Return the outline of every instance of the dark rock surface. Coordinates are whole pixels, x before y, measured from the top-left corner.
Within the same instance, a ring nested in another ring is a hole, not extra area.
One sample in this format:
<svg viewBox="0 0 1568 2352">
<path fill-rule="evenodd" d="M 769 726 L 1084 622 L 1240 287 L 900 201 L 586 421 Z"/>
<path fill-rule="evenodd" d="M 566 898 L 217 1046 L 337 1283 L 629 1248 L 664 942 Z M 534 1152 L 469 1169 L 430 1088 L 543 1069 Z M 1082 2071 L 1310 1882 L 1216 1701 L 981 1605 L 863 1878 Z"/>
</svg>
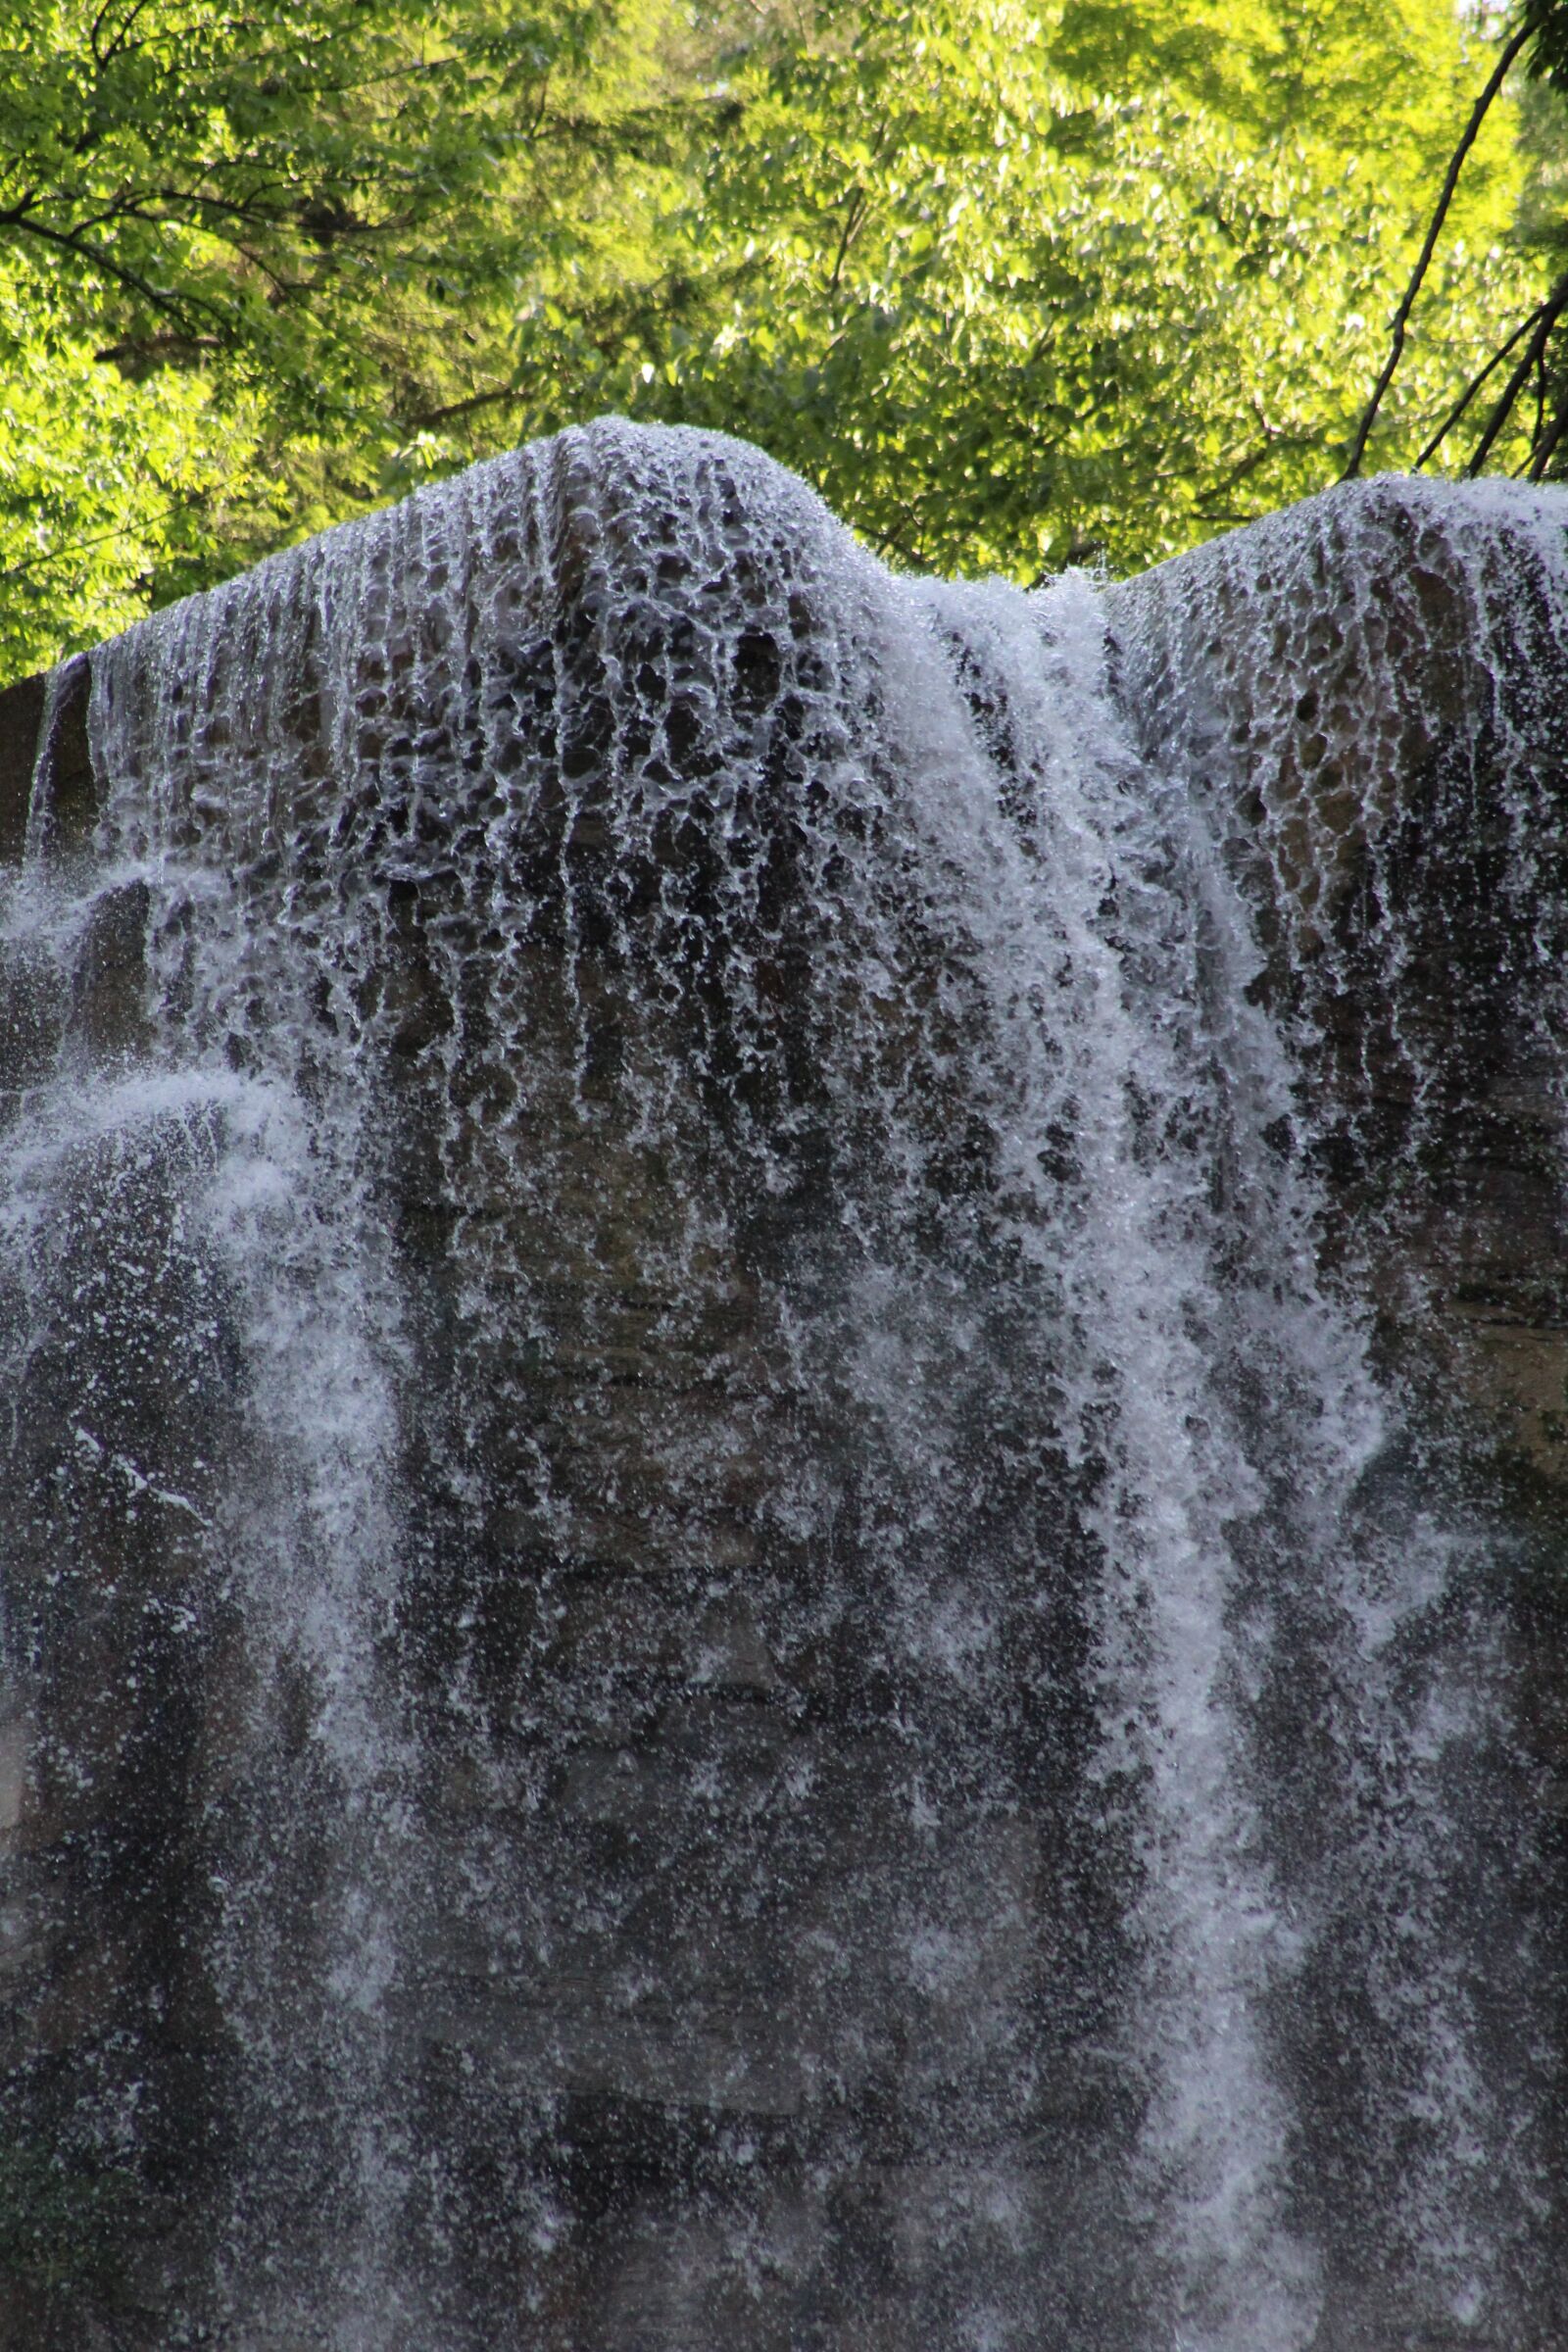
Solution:
<svg viewBox="0 0 1568 2352">
<path fill-rule="evenodd" d="M 964 1414 L 1007 1442 L 963 1454 L 964 1501 L 905 1488 L 899 1451 L 800 1349 L 790 1308 L 836 1274 L 847 1203 L 867 1217 L 888 1145 L 873 1105 L 894 1082 L 919 1138 L 921 1314 L 983 1293 L 987 1250 L 958 1078 L 975 1016 L 891 859 L 866 886 L 903 959 L 871 1011 L 861 1093 L 829 1088 L 821 1037 L 852 989 L 829 935 L 824 875 L 877 835 L 876 713 L 820 675 L 857 618 L 825 614 L 809 548 L 746 518 L 747 480 L 712 464 L 701 564 L 670 570 L 656 490 L 630 473 L 582 486 L 557 444 L 514 534 L 474 551 L 472 583 L 511 686 L 479 721 L 438 619 L 400 608 L 394 533 L 364 595 L 392 616 L 354 673 L 354 756 L 376 794 L 340 808 L 320 712 L 325 656 L 306 630 L 295 701 L 254 740 L 193 746 L 177 784 L 188 836 L 220 841 L 255 928 L 326 970 L 333 924 L 350 938 L 315 1009 L 318 1070 L 342 1051 L 376 1059 L 387 1139 L 367 1153 L 408 1310 L 396 1467 L 413 1528 L 379 1646 L 417 1753 L 387 1806 L 420 1825 L 384 2046 L 338 2055 L 394 2072 L 429 2158 L 405 2212 L 410 2265 L 430 2299 L 396 2343 L 599 2352 L 958 2346 L 963 2266 L 981 2239 L 1002 2324 L 1081 2352 L 1122 2343 L 1131 2289 L 1098 2230 L 1143 2093 L 1100 2008 L 1127 1855 L 1116 1822 L 1086 1851 L 1084 1548 L 1048 1396 L 1004 1377 L 1025 1349 L 1001 1305 Z M 1203 799 L 1269 949 L 1259 992 L 1302 1044 L 1299 1137 L 1335 1202 L 1322 1250 L 1375 1305 L 1386 1364 L 1474 1435 L 1481 1485 L 1549 1549 L 1568 1465 L 1559 1067 L 1568 907 L 1563 617 L 1541 597 L 1535 524 L 1479 514 L 1467 539 L 1406 485 L 1372 483 L 1216 545 L 1108 594 L 1119 699 L 1143 757 Z M 190 1239 L 184 1214 L 219 1151 L 206 1115 L 172 1111 L 137 1143 L 82 1138 L 42 1343 L 27 1351 L 12 1463 L 9 1636 L 27 1665 L 0 1743 L 0 1833 L 11 1860 L 0 1957 L 19 2241 L 7 2261 L 0 2163 L 0 2347 L 56 2352 L 251 2343 L 189 2285 L 227 2232 L 263 2244 L 341 2195 L 332 2151 L 284 2150 L 285 2209 L 231 2216 L 209 2189 L 242 2174 L 242 2053 L 213 1952 L 233 1853 L 289 1892 L 269 1927 L 302 1978 L 330 1972 L 311 1895 L 343 1864 L 310 1845 L 312 1687 L 297 1659 L 270 1692 L 222 1559 L 224 1493 L 257 1472 L 229 1270 Z M 2 1101 L 65 1051 L 111 1083 L 138 1043 L 147 967 L 178 964 L 136 880 L 100 895 L 72 951 L 70 989 L 23 961 L 0 997 Z M 0 694 L 0 858 L 71 861 L 101 815 L 81 663 Z M 982 1555 L 1002 1669 L 969 1690 L 890 1653 L 886 1526 L 923 1509 L 944 1592 Z M 1548 1803 L 1568 1804 L 1568 1654 L 1546 1567 L 1518 1702 Z M 630 824 L 602 779 L 627 733 L 689 791 L 676 813 Z M 223 808 L 224 774 L 257 770 L 281 730 L 299 754 L 265 841 Z M 767 953 L 735 981 L 724 909 L 737 871 Z M 819 778 L 851 768 L 871 780 L 823 851 Z M 262 1063 L 264 1013 L 221 1006 L 236 1074 Z M 962 1922 L 962 1970 L 922 1981 L 909 1950 Z M 1326 2327 L 1322 2352 L 1410 2340 L 1407 2322 Z M 731 676 L 705 668 L 718 609 L 738 653 Z M 820 1509 L 797 1524 L 779 1498 L 815 1478 Z M 1031 1574 L 1043 1554 L 1062 1565 L 1046 1602 Z"/>
<path fill-rule="evenodd" d="M 1568 933 L 1568 641 L 1549 564 L 1562 522 L 1507 484 L 1453 488 L 1388 477 L 1332 492 L 1110 591 L 1125 707 L 1143 752 L 1186 776 L 1209 807 L 1271 944 L 1266 995 L 1305 1045 L 1311 1147 L 1343 1211 L 1342 1231 L 1324 1239 L 1380 1297 L 1385 1347 L 1417 1376 L 1448 1379 L 1453 1405 L 1474 1407 L 1497 1444 L 1555 1486 L 1568 1477 L 1561 1076 Z"/>
</svg>

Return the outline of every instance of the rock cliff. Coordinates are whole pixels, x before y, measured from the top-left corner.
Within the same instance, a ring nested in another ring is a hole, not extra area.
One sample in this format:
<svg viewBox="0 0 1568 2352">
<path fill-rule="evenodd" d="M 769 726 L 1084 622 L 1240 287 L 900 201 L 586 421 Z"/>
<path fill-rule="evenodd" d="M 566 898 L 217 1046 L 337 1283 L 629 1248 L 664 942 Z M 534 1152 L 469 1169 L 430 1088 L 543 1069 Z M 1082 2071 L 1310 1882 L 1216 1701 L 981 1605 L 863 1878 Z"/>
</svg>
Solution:
<svg viewBox="0 0 1568 2352">
<path fill-rule="evenodd" d="M 1568 1778 L 1568 1677 L 1554 1566 L 1568 1437 L 1562 1303 L 1563 515 L 1552 499 L 1383 481 L 1340 491 L 1108 591 L 925 590 L 887 579 L 789 477 L 734 443 L 605 426 L 564 436 L 300 551 L 0 700 L 0 934 L 6 1664 L 0 2344 L 552 2348 L 941 2345 L 1341 2347 L 1551 2341 L 1554 1811 Z"/>
</svg>

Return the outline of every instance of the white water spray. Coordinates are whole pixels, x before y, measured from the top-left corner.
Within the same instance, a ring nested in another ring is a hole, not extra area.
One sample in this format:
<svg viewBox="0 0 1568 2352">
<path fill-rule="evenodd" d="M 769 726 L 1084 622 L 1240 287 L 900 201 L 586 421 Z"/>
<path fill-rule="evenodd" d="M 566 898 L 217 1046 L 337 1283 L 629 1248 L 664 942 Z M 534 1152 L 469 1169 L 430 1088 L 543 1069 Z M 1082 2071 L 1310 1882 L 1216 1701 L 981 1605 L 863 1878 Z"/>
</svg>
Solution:
<svg viewBox="0 0 1568 2352">
<path fill-rule="evenodd" d="M 160 2320 L 249 2347 L 866 2345 L 885 2341 L 1193 2352 L 1517 2339 L 1516 2242 L 1543 2158 L 1474 1987 L 1461 1841 L 1502 1723 L 1505 1643 L 1470 1574 L 1482 1524 L 1397 1469 L 1414 1426 L 1401 1385 L 1376 1372 L 1358 1268 L 1326 1279 L 1306 1031 L 1344 972 L 1322 946 L 1350 816 L 1290 780 L 1283 682 L 1220 594 L 1232 663 L 1257 667 L 1251 757 L 1277 722 L 1279 789 L 1247 842 L 1200 724 L 1134 726 L 1125 683 L 1176 657 L 1086 580 L 1025 595 L 894 580 L 765 460 L 713 437 L 602 425 L 475 470 L 144 624 L 93 657 L 92 758 L 104 794 L 90 855 L 52 845 L 43 771 L 0 943 L 35 1033 L 5 1093 L 2 1322 L 22 1512 L 6 1576 L 12 1680 L 85 1791 L 106 1735 L 72 1706 L 72 1629 L 40 1597 L 71 1544 L 70 1608 L 189 1626 L 197 1720 L 167 1797 L 204 1885 L 166 1983 L 209 1986 L 215 2194 Z M 82 2142 L 133 2167 L 166 2057 L 157 1988 L 78 2091 Z M 1271 954 L 1301 978 L 1294 1007 L 1259 1003 Z M 37 1425 L 64 1410 L 71 1469 L 42 1461 Z M 1259 937 L 1260 856 L 1286 938 Z"/>
</svg>

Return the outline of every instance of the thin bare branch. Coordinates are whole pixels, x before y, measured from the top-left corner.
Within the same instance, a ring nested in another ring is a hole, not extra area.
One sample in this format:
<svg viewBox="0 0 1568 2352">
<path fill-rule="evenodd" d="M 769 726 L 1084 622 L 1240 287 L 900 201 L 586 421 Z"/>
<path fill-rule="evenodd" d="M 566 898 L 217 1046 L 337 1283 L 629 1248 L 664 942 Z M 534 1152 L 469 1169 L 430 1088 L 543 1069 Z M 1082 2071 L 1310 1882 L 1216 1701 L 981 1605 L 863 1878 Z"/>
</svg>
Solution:
<svg viewBox="0 0 1568 2352">
<path fill-rule="evenodd" d="M 187 493 L 168 506 L 130 523 L 120 525 L 85 539 L 39 553 L 25 561 L 0 568 L 0 582 L 20 578 L 58 563 L 73 559 L 83 553 L 117 539 L 134 536 L 172 518 L 193 503 L 195 494 Z"/>
<path fill-rule="evenodd" d="M 1568 274 L 1560 278 L 1541 310 L 1534 332 L 1522 358 L 1516 367 L 1494 408 L 1480 441 L 1468 462 L 1466 472 L 1473 477 L 1479 474 L 1487 457 L 1505 424 L 1522 389 L 1544 350 L 1557 319 L 1568 305 Z"/>
<path fill-rule="evenodd" d="M 1560 401 L 1553 420 L 1546 434 L 1534 451 L 1528 476 L 1533 483 L 1543 481 L 1547 466 L 1568 427 L 1568 399 Z"/>
<path fill-rule="evenodd" d="M 1444 440 L 1464 416 L 1477 394 L 1520 340 L 1537 321 L 1545 304 L 1537 306 L 1524 318 L 1472 379 L 1414 462 L 1413 470 L 1419 470 L 1434 456 Z"/>
<path fill-rule="evenodd" d="M 1343 479 L 1353 479 L 1358 473 L 1376 416 L 1396 370 L 1403 348 L 1407 324 L 1437 246 L 1465 161 L 1486 118 L 1511 68 L 1536 27 L 1529 24 L 1517 29 L 1500 53 L 1493 73 L 1475 104 L 1451 160 L 1417 262 L 1393 322 L 1390 353 L 1361 418 Z"/>
</svg>

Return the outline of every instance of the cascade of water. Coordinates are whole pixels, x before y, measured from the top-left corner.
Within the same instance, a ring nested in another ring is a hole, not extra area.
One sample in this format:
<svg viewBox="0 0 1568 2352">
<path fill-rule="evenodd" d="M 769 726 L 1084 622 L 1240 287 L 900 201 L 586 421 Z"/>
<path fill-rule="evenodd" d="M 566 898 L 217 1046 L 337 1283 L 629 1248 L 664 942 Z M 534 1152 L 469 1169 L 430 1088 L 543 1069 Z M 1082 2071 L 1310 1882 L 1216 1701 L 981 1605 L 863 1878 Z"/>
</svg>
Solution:
<svg viewBox="0 0 1568 2352">
<path fill-rule="evenodd" d="M 1486 1805 L 1504 1802 L 1506 1632 L 1477 1499 L 1432 1470 L 1432 1399 L 1381 1348 L 1368 1267 L 1331 1232 L 1348 999 L 1380 990 L 1353 1051 L 1443 1090 L 1413 1001 L 1380 779 L 1411 764 L 1397 703 L 1346 715 L 1377 774 L 1291 799 L 1311 644 L 1272 657 L 1248 635 L 1324 576 L 1310 534 L 1151 593 L 916 586 L 885 574 L 788 475 L 734 443 L 607 424 L 497 461 L 140 626 L 92 657 L 92 759 L 103 792 L 91 852 L 53 839 L 46 771 L 0 923 L 12 1029 L 0 1137 L 1 1315 L 16 1522 L 4 1537 L 7 1661 L 34 1744 L 33 1838 L 16 1895 L 57 1984 L 73 1965 L 62 1901 L 118 1956 L 119 1988 L 36 2030 L 56 2058 L 16 2075 L 21 2122 L 178 2208 L 124 2342 L 375 2348 L 943 2344 L 1104 2352 L 1337 2352 L 1340 2345 L 1519 2341 L 1548 2163 L 1506 2002 L 1543 2015 L 1541 1963 L 1521 1944 L 1497 1998 L 1477 1987 L 1541 1906 L 1531 1854 L 1480 1863 Z M 1347 809 L 1371 841 L 1380 928 L 1348 930 Z M 1224 699 L 1238 675 L 1254 727 L 1241 758 Z M 1476 591 L 1477 673 L 1503 661 Z"/>
<path fill-rule="evenodd" d="M 13 1651 L 36 1681 L 40 1734 L 57 1779 L 84 1778 L 92 1746 L 56 1700 L 85 1624 L 102 1627 L 104 1689 L 134 1708 L 145 1686 L 151 1754 L 122 1780 L 143 1840 L 184 1849 L 195 1886 L 139 1889 L 169 1907 L 168 1933 L 196 1905 L 207 1984 L 184 1999 L 218 1998 L 243 2062 L 212 2124 L 233 2180 L 231 2209 L 213 2219 L 212 2287 L 197 2311 L 243 2311 L 245 2343 L 297 2342 L 301 2307 L 353 2311 L 343 2344 L 384 2342 L 368 2248 L 385 2230 L 373 2097 L 386 1930 L 379 1907 L 395 1794 L 395 1747 L 370 1695 L 395 1565 L 389 1374 L 399 1341 L 383 1248 L 367 1203 L 366 1105 L 347 1054 L 333 1055 L 299 1013 L 317 978 L 249 919 L 234 845 L 261 822 L 238 763 L 223 778 L 229 837 L 195 848 L 171 776 L 187 706 L 213 697 L 215 609 L 195 603 L 159 649 L 158 691 L 144 734 L 122 759 L 101 673 L 97 681 L 100 771 L 112 778 L 93 857 L 46 868 L 55 705 L 46 707 L 25 862 L 8 904 L 4 937 L 40 1033 L 4 1139 L 8 1370 L 20 1416 L 13 1456 L 22 1489 L 40 1446 L 48 1455 L 12 1567 Z M 297 677 L 303 617 L 283 601 L 264 674 L 279 697 Z M 221 1714 L 173 1743 L 163 1791 L 157 1753 L 181 1682 Z M 196 2136 L 183 2084 L 167 2086 L 166 2137 Z M 216 1740 L 226 1751 L 197 1807 L 190 1751 Z M 104 2036 L 134 2073 L 134 2029 L 118 2017 Z M 331 2198 L 330 2246 L 314 2242 L 308 2207 Z M 124 2006 L 164 2004 L 166 1986 L 126 1984 Z"/>
<path fill-rule="evenodd" d="M 1176 766 L 1264 925 L 1253 988 L 1291 1050 L 1295 1146 L 1315 1168 L 1319 1237 L 1363 1301 L 1381 1395 L 1341 1350 L 1303 1393 L 1326 1440 L 1293 1465 L 1286 1618 L 1274 1632 L 1270 1740 L 1311 1759 L 1308 1800 L 1276 1785 L 1269 1837 L 1310 1933 L 1289 2060 L 1320 2215 L 1351 2339 L 1396 2327 L 1383 2306 L 1388 2273 L 1411 2279 L 1432 2325 L 1511 2343 L 1549 2256 L 1551 2153 L 1542 2135 L 1559 2065 L 1542 2029 L 1555 1973 L 1541 1943 L 1549 1847 L 1514 1745 L 1523 1557 L 1517 1507 L 1500 1527 L 1488 1470 L 1500 1406 L 1514 1472 L 1554 1471 L 1550 1429 L 1561 1370 L 1532 1335 L 1530 1297 L 1561 1250 L 1562 774 L 1551 711 L 1568 641 L 1567 501 L 1513 484 L 1380 483 L 1325 498 L 1211 551 L 1199 578 L 1171 565 L 1144 601 L 1113 591 L 1129 706 L 1146 755 Z M 1357 1398 L 1361 1438 L 1338 1417 Z"/>
</svg>

